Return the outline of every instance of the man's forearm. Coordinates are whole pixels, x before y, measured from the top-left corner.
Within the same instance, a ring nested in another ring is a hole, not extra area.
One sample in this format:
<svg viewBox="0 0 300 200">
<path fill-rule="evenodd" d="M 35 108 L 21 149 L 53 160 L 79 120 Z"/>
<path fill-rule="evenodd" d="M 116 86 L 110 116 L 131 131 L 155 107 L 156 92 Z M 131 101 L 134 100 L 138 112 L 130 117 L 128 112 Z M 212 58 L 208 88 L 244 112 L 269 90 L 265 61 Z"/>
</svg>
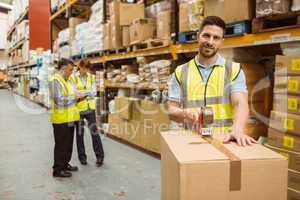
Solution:
<svg viewBox="0 0 300 200">
<path fill-rule="evenodd" d="M 246 102 L 239 102 L 239 103 L 235 105 L 234 110 L 235 112 L 234 117 L 233 132 L 236 133 L 244 133 L 245 128 L 249 117 L 249 110 L 248 103 Z"/>
<path fill-rule="evenodd" d="M 193 113 L 189 113 L 184 111 L 184 110 L 180 108 L 175 106 L 169 105 L 168 108 L 169 112 L 169 116 L 171 120 L 176 122 L 179 123 L 188 123 L 193 124 L 195 120 Z"/>
</svg>

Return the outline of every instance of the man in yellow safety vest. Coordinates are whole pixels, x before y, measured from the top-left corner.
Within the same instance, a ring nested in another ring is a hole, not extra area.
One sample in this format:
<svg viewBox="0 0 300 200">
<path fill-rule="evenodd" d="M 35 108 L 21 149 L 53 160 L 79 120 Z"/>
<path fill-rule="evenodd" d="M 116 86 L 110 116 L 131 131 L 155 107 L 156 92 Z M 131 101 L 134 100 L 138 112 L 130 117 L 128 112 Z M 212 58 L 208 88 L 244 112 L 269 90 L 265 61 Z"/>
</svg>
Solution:
<svg viewBox="0 0 300 200">
<path fill-rule="evenodd" d="M 53 127 L 55 144 L 54 150 L 54 154 L 53 177 L 71 177 L 72 175 L 70 171 L 76 171 L 79 169 L 75 166 L 71 166 L 69 163 L 71 159 L 72 155 L 74 132 L 75 124 L 79 121 L 80 117 L 79 112 L 76 106 L 76 102 L 82 100 L 82 97 L 75 94 L 74 89 L 70 81 L 70 77 L 73 71 L 74 65 L 72 61 L 67 59 L 61 59 L 58 64 L 58 71 L 54 74 L 49 83 L 50 96 L 51 104 L 51 122 Z"/>
<path fill-rule="evenodd" d="M 177 67 L 169 83 L 169 96 L 168 107 L 170 118 L 179 123 L 184 123 L 191 126 L 197 123 L 198 115 L 201 107 L 211 107 L 214 113 L 214 118 L 213 129 L 214 133 L 225 133 L 226 135 L 224 142 L 228 142 L 235 139 L 239 145 L 244 146 L 256 143 L 254 139 L 246 135 L 244 131 L 248 118 L 249 113 L 248 96 L 244 72 L 241 68 L 239 63 L 232 62 L 223 58 L 218 52 L 224 41 L 225 27 L 225 22 L 220 18 L 216 16 L 209 16 L 204 19 L 198 34 L 199 52 L 194 58 L 187 63 Z"/>
</svg>

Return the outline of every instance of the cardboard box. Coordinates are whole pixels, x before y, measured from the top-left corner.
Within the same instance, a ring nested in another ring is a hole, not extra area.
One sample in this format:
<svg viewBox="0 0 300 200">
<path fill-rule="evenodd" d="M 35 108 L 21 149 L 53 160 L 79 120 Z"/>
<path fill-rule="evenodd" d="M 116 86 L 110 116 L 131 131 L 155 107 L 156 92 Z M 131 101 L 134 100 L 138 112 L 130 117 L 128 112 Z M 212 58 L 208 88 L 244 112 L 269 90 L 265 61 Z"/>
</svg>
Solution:
<svg viewBox="0 0 300 200">
<path fill-rule="evenodd" d="M 123 124 L 124 120 L 121 118 L 120 118 L 118 114 L 114 113 L 115 114 L 110 114 L 108 118 L 109 128 L 109 134 L 111 134 L 118 138 L 124 138 L 124 131 L 123 131 L 124 129 Z"/>
<path fill-rule="evenodd" d="M 273 110 L 276 111 L 287 113 L 297 114 L 300 115 L 300 97 L 298 96 L 292 95 L 278 94 L 274 94 L 273 101 Z"/>
<path fill-rule="evenodd" d="M 188 12 L 188 4 L 186 3 L 181 3 L 179 9 L 179 32 L 185 32 L 190 31 L 189 25 Z"/>
<path fill-rule="evenodd" d="M 143 122 L 148 121 L 163 123 L 168 124 L 170 123 L 169 114 L 168 116 L 167 106 L 164 104 L 158 104 L 154 102 L 147 100 L 142 100 L 141 103 L 142 114 L 141 115 L 141 119 Z"/>
<path fill-rule="evenodd" d="M 218 16 L 222 18 L 226 23 L 239 22 L 237 21 L 251 20 L 255 15 L 255 1 L 251 0 L 229 0 L 231 1 L 225 0 L 205 0 L 205 16 Z"/>
<path fill-rule="evenodd" d="M 251 0 L 224 0 L 224 21 L 227 23 L 237 22 L 247 20 L 251 20 L 254 18 L 255 14 L 255 1 Z"/>
<path fill-rule="evenodd" d="M 293 189 L 288 189 L 288 196 L 287 200 L 300 200 L 300 191 L 292 190 Z"/>
<path fill-rule="evenodd" d="M 300 75 L 300 57 L 284 56 L 278 55 L 276 56 L 275 69 L 275 75 L 281 75 L 285 76 L 290 75 Z"/>
<path fill-rule="evenodd" d="M 129 27 L 131 26 L 122 26 L 122 44 L 125 48 L 126 47 L 130 45 L 130 34 Z"/>
<path fill-rule="evenodd" d="M 138 120 L 141 118 L 140 99 L 136 98 L 122 97 L 116 97 L 115 100 L 115 109 L 118 114 L 120 118 L 128 120 Z"/>
<path fill-rule="evenodd" d="M 112 33 L 111 28 L 111 24 L 112 23 L 108 22 L 104 25 L 104 48 L 105 50 L 112 49 L 112 39 L 111 35 Z"/>
<path fill-rule="evenodd" d="M 292 170 L 289 170 L 288 173 L 288 187 L 295 190 L 300 191 L 300 172 Z"/>
<path fill-rule="evenodd" d="M 133 21 L 137 19 L 144 18 L 145 16 L 145 11 L 144 4 L 142 3 L 123 3 L 117 0 L 113 0 L 109 5 L 110 17 L 115 19 L 115 23 L 120 26 L 123 26 L 130 25 L 132 22 Z"/>
<path fill-rule="evenodd" d="M 298 136 L 300 136 L 300 115 L 291 114 L 278 112 L 273 111 L 271 112 L 270 127 L 272 128 L 280 131 L 286 133 L 292 134 Z"/>
<path fill-rule="evenodd" d="M 224 0 L 205 0 L 205 6 L 204 13 L 205 17 L 208 16 L 218 16 L 224 19 L 225 11 L 224 12 L 225 5 Z"/>
<path fill-rule="evenodd" d="M 120 25 L 116 24 L 114 20 L 111 20 L 111 45 L 112 49 L 114 49 L 121 48 L 122 46 L 122 30 Z"/>
<path fill-rule="evenodd" d="M 157 23 L 156 34 L 158 39 L 170 40 L 171 38 L 171 11 L 169 10 L 165 11 L 163 11 L 158 13 L 157 16 Z"/>
<path fill-rule="evenodd" d="M 169 129 L 170 121 L 169 117 L 167 113 L 167 108 L 165 104 L 157 104 L 151 101 L 146 100 L 142 100 L 141 103 L 142 112 L 141 115 L 141 121 L 144 123 L 145 129 L 143 137 L 143 143 L 142 143 L 145 148 L 157 153 L 160 153 L 160 132 L 165 131 Z"/>
<path fill-rule="evenodd" d="M 257 123 L 249 123 L 246 125 L 245 132 L 246 134 L 254 138 L 255 139 L 259 139 L 259 137 L 263 136 L 267 136 L 268 129 L 266 125 L 260 122 L 255 122 Z"/>
<path fill-rule="evenodd" d="M 188 132 L 178 131 L 170 131 L 162 134 L 161 139 L 161 172 L 162 200 L 197 200 L 201 199 L 222 200 L 287 200 L 287 159 L 271 150 L 260 145 L 256 145 L 249 147 L 238 147 L 236 143 L 226 144 L 219 142 L 214 146 L 199 136 L 195 136 Z"/>
<path fill-rule="evenodd" d="M 300 154 L 299 152 L 291 151 L 284 149 L 276 147 L 266 144 L 265 146 L 278 153 L 282 155 L 288 159 L 289 165 L 288 163 L 288 168 L 296 171 L 300 171 Z"/>
<path fill-rule="evenodd" d="M 271 128 L 269 128 L 268 135 L 268 144 L 275 147 L 282 148 L 288 150 L 299 152 L 300 152 L 300 137 L 292 135 L 287 134 Z"/>
<path fill-rule="evenodd" d="M 275 76 L 274 87 L 274 93 L 289 94 L 300 94 L 300 76 Z"/>
<path fill-rule="evenodd" d="M 156 30 L 155 31 L 156 26 L 155 21 L 156 20 L 148 18 L 146 19 L 140 19 L 133 21 L 133 22 L 130 27 L 130 42 L 131 44 L 141 42 L 146 40 L 149 39 L 155 38 L 155 34 Z"/>
</svg>

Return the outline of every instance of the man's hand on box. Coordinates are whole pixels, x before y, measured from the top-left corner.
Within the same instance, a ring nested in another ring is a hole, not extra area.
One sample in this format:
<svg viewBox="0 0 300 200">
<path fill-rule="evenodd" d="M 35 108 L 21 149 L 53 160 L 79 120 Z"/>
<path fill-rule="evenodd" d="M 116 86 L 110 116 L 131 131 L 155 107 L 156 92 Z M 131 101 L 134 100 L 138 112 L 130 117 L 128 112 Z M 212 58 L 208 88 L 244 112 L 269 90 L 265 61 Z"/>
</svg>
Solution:
<svg viewBox="0 0 300 200">
<path fill-rule="evenodd" d="M 224 142 L 225 143 L 229 143 L 231 141 L 236 141 L 239 146 L 244 146 L 244 147 L 249 145 L 250 146 L 257 143 L 257 141 L 251 137 L 243 133 L 231 133 L 231 134 L 225 137 Z"/>
</svg>

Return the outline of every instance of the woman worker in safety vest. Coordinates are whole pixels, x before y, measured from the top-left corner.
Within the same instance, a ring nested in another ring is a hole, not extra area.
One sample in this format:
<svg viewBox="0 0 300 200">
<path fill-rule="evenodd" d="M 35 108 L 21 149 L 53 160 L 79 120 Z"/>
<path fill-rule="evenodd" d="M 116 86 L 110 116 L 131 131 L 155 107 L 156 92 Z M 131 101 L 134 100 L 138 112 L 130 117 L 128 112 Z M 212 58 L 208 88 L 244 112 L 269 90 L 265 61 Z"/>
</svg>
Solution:
<svg viewBox="0 0 300 200">
<path fill-rule="evenodd" d="M 79 160 L 82 165 L 87 165 L 87 156 L 85 151 L 84 138 L 84 120 L 88 121 L 88 126 L 92 139 L 93 148 L 96 158 L 96 166 L 98 167 L 102 166 L 104 158 L 104 153 L 101 139 L 98 130 L 96 122 L 96 112 L 95 114 L 96 102 L 95 97 L 97 94 L 95 76 L 89 72 L 91 65 L 88 60 L 81 60 L 78 67 L 78 72 L 72 76 L 72 82 L 76 89 L 77 94 L 85 97 L 84 100 L 77 103 L 77 107 L 80 113 L 80 120 L 76 127 L 76 135 L 78 155 Z"/>
<path fill-rule="evenodd" d="M 82 100 L 82 97 L 75 94 L 74 89 L 70 81 L 70 77 L 73 71 L 74 65 L 72 61 L 67 59 L 61 59 L 58 64 L 57 71 L 51 79 L 49 84 L 51 104 L 51 120 L 53 127 L 55 143 L 54 154 L 53 177 L 71 177 L 72 175 L 71 171 L 78 171 L 78 167 L 69 165 L 72 155 L 72 152 L 74 133 L 75 124 L 80 118 L 79 112 L 76 106 L 76 102 Z"/>
</svg>

